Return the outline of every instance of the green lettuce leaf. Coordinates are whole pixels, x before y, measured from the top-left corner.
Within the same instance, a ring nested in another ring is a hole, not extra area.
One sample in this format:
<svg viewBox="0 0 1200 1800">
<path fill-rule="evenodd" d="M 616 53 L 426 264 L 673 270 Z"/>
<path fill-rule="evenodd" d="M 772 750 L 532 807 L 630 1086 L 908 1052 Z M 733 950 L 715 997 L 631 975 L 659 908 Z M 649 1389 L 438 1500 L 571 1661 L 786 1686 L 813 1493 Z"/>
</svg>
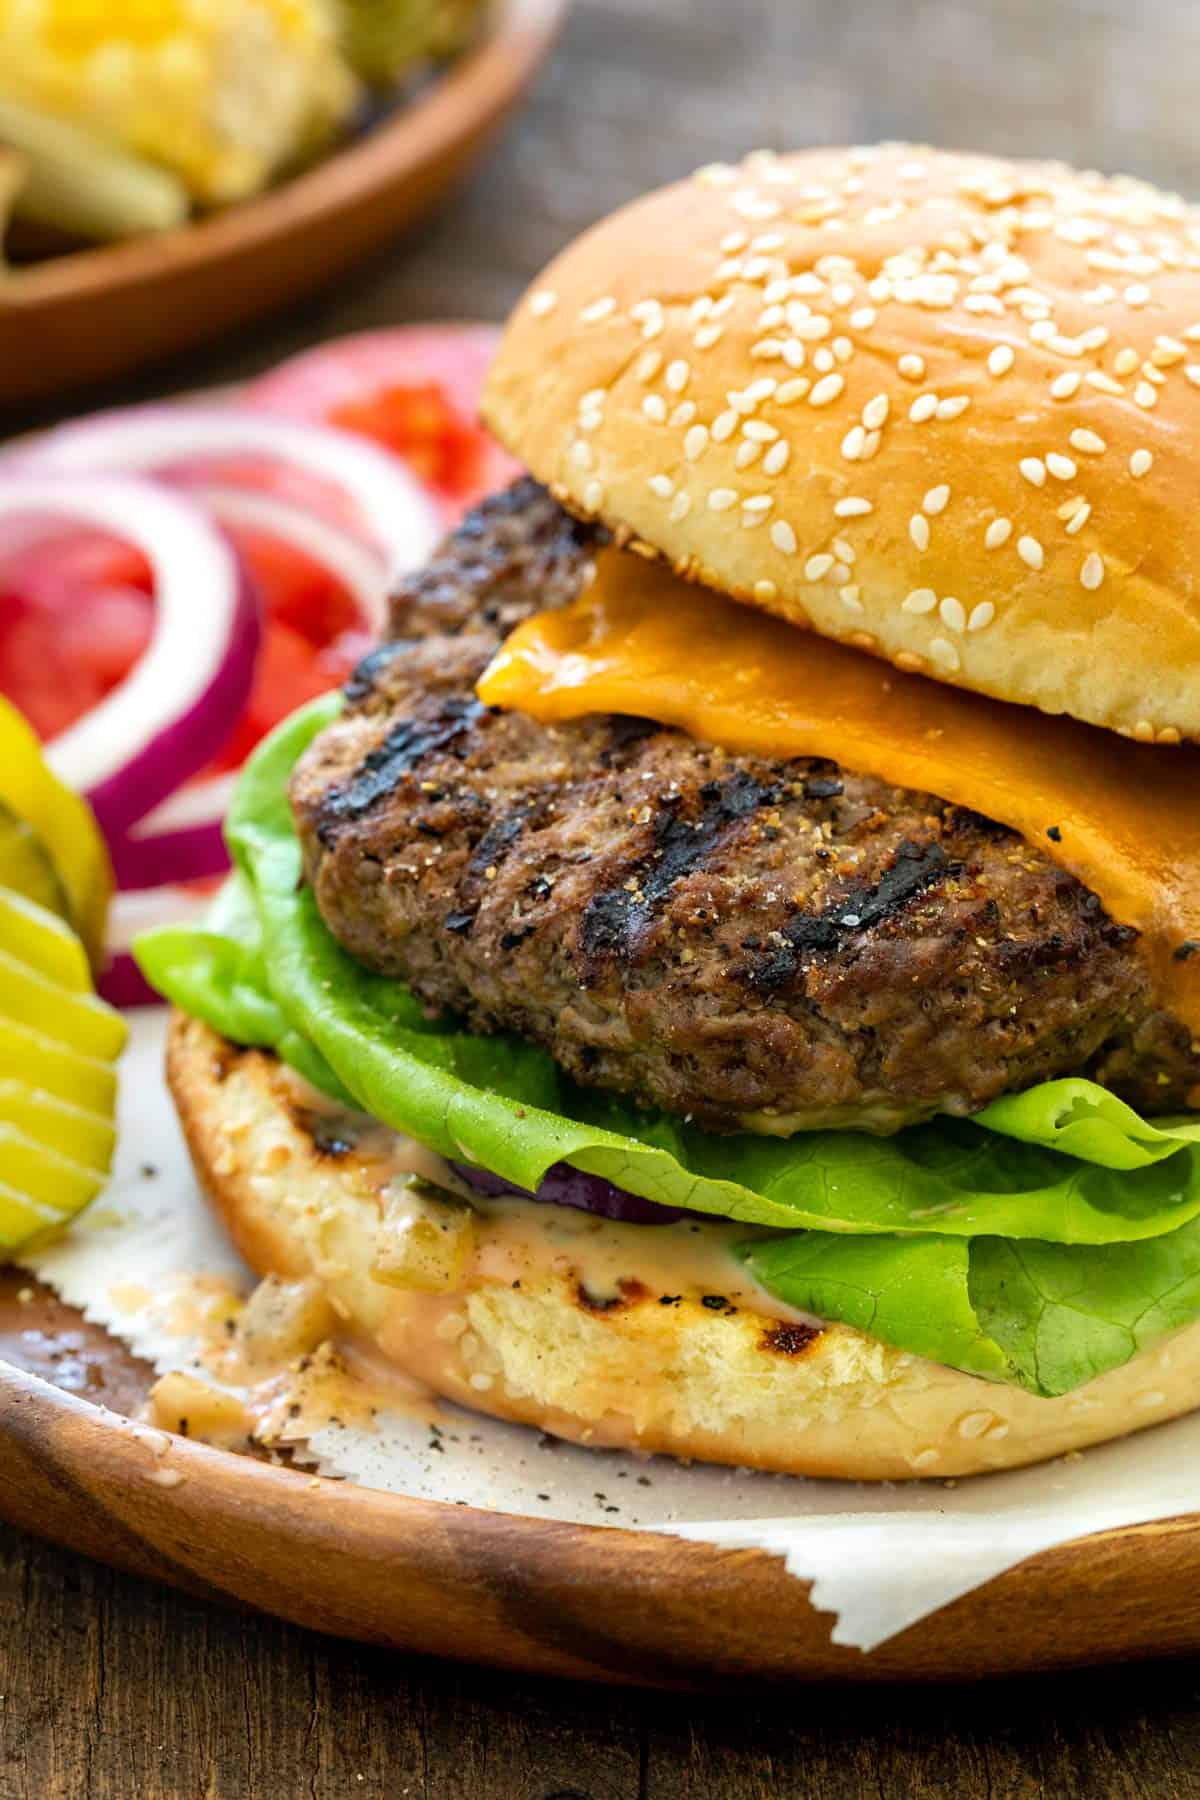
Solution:
<svg viewBox="0 0 1200 1800">
<path fill-rule="evenodd" d="M 1148 1122 L 1120 1099 L 1097 1084 L 1080 1078 L 1067 1078 L 1044 1083 L 1025 1092 L 1005 1095 L 978 1115 L 976 1122 L 992 1130 L 1115 1170 L 1132 1170 L 1172 1156 L 1184 1145 L 1200 1143 L 1200 1120 L 1196 1117 Z"/>
<path fill-rule="evenodd" d="M 1019 1385 L 1042 1397 L 1062 1395 L 1126 1361 L 1159 1338 L 1200 1317 L 1200 1221 L 1192 1221 L 1166 1236 L 1131 1244 L 1091 1247 L 985 1237 L 965 1241 L 943 1238 L 835 1237 L 827 1233 L 780 1234 L 744 1247 L 743 1260 L 756 1278 L 776 1296 L 801 1310 L 848 1324 L 899 1348 L 971 1373 Z"/>
</svg>

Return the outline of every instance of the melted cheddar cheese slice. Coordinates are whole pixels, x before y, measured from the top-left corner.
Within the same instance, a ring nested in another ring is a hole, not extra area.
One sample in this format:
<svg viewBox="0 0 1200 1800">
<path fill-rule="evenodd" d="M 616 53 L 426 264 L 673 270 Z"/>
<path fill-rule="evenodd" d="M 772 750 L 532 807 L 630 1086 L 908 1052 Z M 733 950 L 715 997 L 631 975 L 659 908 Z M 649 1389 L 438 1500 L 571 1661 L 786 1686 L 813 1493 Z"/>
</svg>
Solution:
<svg viewBox="0 0 1200 1800">
<path fill-rule="evenodd" d="M 1138 929 L 1161 1002 L 1200 1034 L 1200 748 L 1148 748 L 1099 729 L 898 672 L 879 660 L 688 584 L 660 565 L 609 549 L 599 554 L 595 580 L 571 607 L 531 618 L 509 638 L 479 682 L 480 700 L 552 723 L 608 711 L 644 716 L 727 750 L 779 759 L 818 755 L 898 785 L 931 793 L 989 816 L 1022 834 L 1098 895 L 1113 920 Z"/>
</svg>

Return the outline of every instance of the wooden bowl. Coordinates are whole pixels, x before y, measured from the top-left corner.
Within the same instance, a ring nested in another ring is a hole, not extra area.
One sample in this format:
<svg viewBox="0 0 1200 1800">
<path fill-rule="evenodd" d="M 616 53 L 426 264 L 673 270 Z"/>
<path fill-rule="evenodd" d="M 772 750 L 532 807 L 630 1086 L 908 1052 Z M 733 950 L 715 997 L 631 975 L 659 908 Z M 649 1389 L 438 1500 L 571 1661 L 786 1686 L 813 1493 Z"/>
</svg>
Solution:
<svg viewBox="0 0 1200 1800">
<path fill-rule="evenodd" d="M 238 1456 L 130 1423 L 153 1377 L 127 1350 L 15 1271 L 0 1275 L 0 1362 L 0 1518 L 134 1573 L 165 1581 L 210 1599 L 265 1611 L 308 1627 L 363 1641 L 548 1675 L 673 1687 L 724 1687 L 744 1681 L 961 1679 L 1200 1650 L 1200 1517 L 1117 1530 L 1048 1550 L 906 1630 L 869 1654 L 830 1641 L 830 1618 L 811 1607 L 807 1588 L 763 1550 L 728 1550 L 645 1531 L 578 1525 L 384 1494 Z"/>
<path fill-rule="evenodd" d="M 241 324 L 326 281 L 424 215 L 471 165 L 521 96 L 551 47 L 570 0 L 493 0 L 487 34 L 427 89 L 359 140 L 264 195 L 173 232 L 61 256 L 11 273 L 0 280 L 0 407 L 8 408 L 139 367 Z"/>
</svg>

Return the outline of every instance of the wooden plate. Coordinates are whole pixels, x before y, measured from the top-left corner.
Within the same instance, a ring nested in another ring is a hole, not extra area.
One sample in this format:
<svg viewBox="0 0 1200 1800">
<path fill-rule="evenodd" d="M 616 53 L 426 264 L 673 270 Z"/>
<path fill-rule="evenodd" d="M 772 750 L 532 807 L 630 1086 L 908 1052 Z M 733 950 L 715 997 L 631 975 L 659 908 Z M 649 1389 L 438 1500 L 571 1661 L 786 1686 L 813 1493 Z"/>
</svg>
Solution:
<svg viewBox="0 0 1200 1800">
<path fill-rule="evenodd" d="M 725 1685 L 741 1680 L 956 1679 L 1200 1650 L 1200 1612 L 1194 1597 L 1200 1566 L 1200 1519 L 1190 1518 L 1104 1534 L 1042 1554 L 895 1637 L 870 1655 L 829 1642 L 830 1619 L 810 1608 L 805 1587 L 762 1551 L 723 1551 L 646 1532 L 572 1525 L 380 1494 L 210 1449 L 181 1438 L 150 1432 L 129 1423 L 151 1380 L 150 1371 L 104 1333 L 11 1270 L 0 1279 L 0 1391 L 0 1517 L 121 1568 L 336 1635 L 543 1674 L 681 1687 Z"/>
<path fill-rule="evenodd" d="M 237 326 L 329 279 L 428 211 L 480 153 L 529 83 L 552 43 L 570 0 L 492 0 L 490 29 L 480 43 L 410 103 L 358 141 L 262 196 L 171 233 L 58 257 L 7 275 L 0 287 L 0 406 L 9 407 L 137 367 Z"/>
</svg>

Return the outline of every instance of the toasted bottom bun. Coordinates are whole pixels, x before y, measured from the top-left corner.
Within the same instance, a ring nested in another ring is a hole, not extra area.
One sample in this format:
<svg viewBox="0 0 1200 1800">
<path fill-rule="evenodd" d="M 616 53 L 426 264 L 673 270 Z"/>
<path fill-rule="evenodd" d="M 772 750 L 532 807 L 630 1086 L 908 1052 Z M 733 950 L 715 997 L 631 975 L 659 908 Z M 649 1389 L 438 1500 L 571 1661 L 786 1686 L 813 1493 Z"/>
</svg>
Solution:
<svg viewBox="0 0 1200 1800">
<path fill-rule="evenodd" d="M 336 1141 L 313 1123 L 312 1092 L 269 1054 L 233 1046 L 196 1021 L 177 1014 L 172 1024 L 167 1072 L 198 1175 L 248 1262 L 260 1275 L 318 1278 L 346 1327 L 442 1396 L 465 1406 L 592 1446 L 626 1448 L 799 1475 L 872 1480 L 959 1476 L 1035 1462 L 1108 1440 L 1191 1410 L 1200 1391 L 1200 1325 L 1189 1327 L 1068 1396 L 1044 1400 L 895 1350 L 842 1325 L 808 1329 L 740 1300 L 736 1310 L 715 1311 L 695 1292 L 663 1306 L 657 1289 L 629 1280 L 618 1303 L 596 1306 L 572 1268 L 548 1265 L 513 1284 L 485 1208 L 471 1222 L 474 1250 L 447 1290 L 431 1293 L 398 1287 L 377 1279 L 389 1162 L 380 1153 L 381 1127 L 359 1145 Z M 675 1227 L 623 1227 L 622 1232 L 652 1231 L 658 1241 Z"/>
</svg>

